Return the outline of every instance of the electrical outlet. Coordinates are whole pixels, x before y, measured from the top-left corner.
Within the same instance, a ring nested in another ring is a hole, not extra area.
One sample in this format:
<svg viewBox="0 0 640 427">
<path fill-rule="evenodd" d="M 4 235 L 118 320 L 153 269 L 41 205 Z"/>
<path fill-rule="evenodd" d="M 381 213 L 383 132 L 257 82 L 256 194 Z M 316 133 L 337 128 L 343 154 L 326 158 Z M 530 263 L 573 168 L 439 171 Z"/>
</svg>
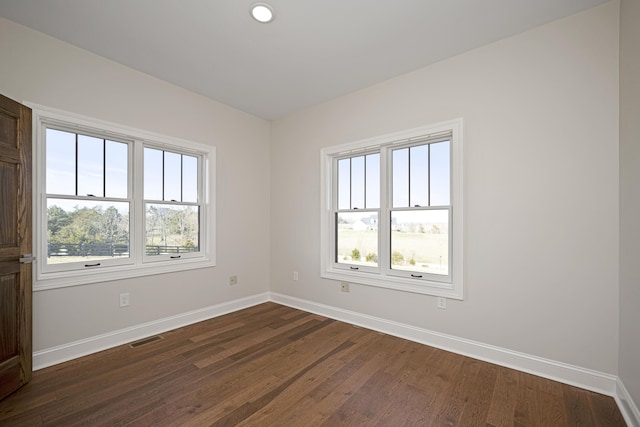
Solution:
<svg viewBox="0 0 640 427">
<path fill-rule="evenodd" d="M 350 292 L 349 282 L 341 282 L 341 291 L 346 293 Z"/>
<path fill-rule="evenodd" d="M 236 285 L 238 282 L 238 277 L 235 275 L 229 277 L 229 285 Z"/>
<path fill-rule="evenodd" d="M 437 297 L 437 308 L 442 309 L 446 309 L 446 298 L 442 297 Z"/>
<path fill-rule="evenodd" d="M 295 271 L 293 273 L 293 279 L 294 281 L 298 281 L 299 277 L 298 273 L 299 272 Z"/>
<path fill-rule="evenodd" d="M 130 302 L 130 297 L 129 293 L 123 293 L 119 295 L 119 306 L 120 308 L 129 306 Z"/>
</svg>

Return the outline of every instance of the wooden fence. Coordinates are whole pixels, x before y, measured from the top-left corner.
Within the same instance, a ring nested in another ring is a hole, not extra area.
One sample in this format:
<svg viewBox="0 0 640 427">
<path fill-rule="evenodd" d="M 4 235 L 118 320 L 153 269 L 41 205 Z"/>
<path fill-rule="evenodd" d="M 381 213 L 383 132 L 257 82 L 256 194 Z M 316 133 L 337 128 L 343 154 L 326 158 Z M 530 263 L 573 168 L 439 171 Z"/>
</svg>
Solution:
<svg viewBox="0 0 640 427">
<path fill-rule="evenodd" d="M 48 243 L 48 257 L 59 256 L 92 257 L 112 257 L 129 256 L 129 244 L 95 243 L 82 243 L 78 244 L 66 243 Z M 146 245 L 146 255 L 176 254 L 197 252 L 199 248 L 191 246 L 148 245 Z"/>
</svg>

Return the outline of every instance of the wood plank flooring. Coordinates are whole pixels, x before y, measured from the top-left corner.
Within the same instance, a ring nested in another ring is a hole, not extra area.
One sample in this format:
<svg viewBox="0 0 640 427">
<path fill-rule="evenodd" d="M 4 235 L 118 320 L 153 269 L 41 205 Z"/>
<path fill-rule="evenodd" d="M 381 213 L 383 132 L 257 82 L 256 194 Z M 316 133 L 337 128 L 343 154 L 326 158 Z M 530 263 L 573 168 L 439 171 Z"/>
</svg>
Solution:
<svg viewBox="0 0 640 427">
<path fill-rule="evenodd" d="M 266 303 L 257 306 L 163 334 L 164 339 L 136 348 L 122 346 L 35 372 L 32 382 L 0 403 L 0 426 L 342 426 L 351 425 L 408 426 L 625 426 L 623 419 L 612 398 L 524 373 L 361 328 L 273 303 Z"/>
</svg>

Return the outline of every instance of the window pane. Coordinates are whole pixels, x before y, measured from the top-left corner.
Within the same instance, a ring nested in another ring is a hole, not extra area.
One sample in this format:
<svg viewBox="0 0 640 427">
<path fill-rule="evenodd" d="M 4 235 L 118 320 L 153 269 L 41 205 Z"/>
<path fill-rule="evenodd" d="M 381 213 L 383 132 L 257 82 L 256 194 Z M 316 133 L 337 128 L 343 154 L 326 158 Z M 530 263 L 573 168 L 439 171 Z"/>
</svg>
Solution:
<svg viewBox="0 0 640 427">
<path fill-rule="evenodd" d="M 48 235 L 47 264 L 55 264 L 75 262 L 80 262 L 129 257 L 129 202 L 101 202 L 48 198 L 47 203 L 47 231 Z"/>
<path fill-rule="evenodd" d="M 350 169 L 350 159 L 342 159 L 338 161 L 338 209 L 351 209 L 350 197 L 351 199 L 350 186 Z"/>
<path fill-rule="evenodd" d="M 419 146 L 410 147 L 410 206 L 429 206 L 429 196 L 428 192 L 429 186 L 429 145 L 423 145 Z"/>
<path fill-rule="evenodd" d="M 182 195 L 182 202 L 192 202 L 194 203 L 198 201 L 198 157 L 183 155 L 182 158 L 183 166 Z"/>
<path fill-rule="evenodd" d="M 105 197 L 123 198 L 127 198 L 128 190 L 127 183 L 128 169 L 128 144 L 112 141 L 105 141 L 106 168 L 105 173 L 105 188 L 106 192 Z"/>
<path fill-rule="evenodd" d="M 78 135 L 77 164 L 78 195 L 84 196 L 89 195 L 93 195 L 97 197 L 104 197 L 104 140 L 98 138 L 82 135 Z"/>
<path fill-rule="evenodd" d="M 431 144 L 430 162 L 431 176 L 431 197 L 430 202 L 431 206 L 445 206 L 450 205 L 450 145 L 449 141 L 439 143 Z"/>
<path fill-rule="evenodd" d="M 427 210 L 393 211 L 391 217 L 391 269 L 414 272 L 418 274 L 425 273 L 446 275 L 449 273 L 448 258 L 449 251 L 448 244 L 448 209 L 441 210 Z"/>
<path fill-rule="evenodd" d="M 351 208 L 353 209 L 357 208 L 362 210 L 365 206 L 364 196 L 365 194 L 365 167 L 364 156 L 360 156 L 351 158 Z"/>
<path fill-rule="evenodd" d="M 380 154 L 372 154 L 366 156 L 366 208 L 380 208 Z"/>
<path fill-rule="evenodd" d="M 163 161 L 162 156 L 163 152 L 160 150 L 149 148 L 144 148 L 144 198 L 147 200 L 162 200 L 163 170 Z"/>
<path fill-rule="evenodd" d="M 409 192 L 409 157 L 409 152 L 408 148 L 393 150 L 392 164 L 393 194 L 393 207 L 409 207 L 409 202 L 408 198 Z"/>
<path fill-rule="evenodd" d="M 378 214 L 374 212 L 344 212 L 337 214 L 336 222 L 337 230 L 336 255 L 336 262 L 374 267 L 378 265 Z"/>
<path fill-rule="evenodd" d="M 181 155 L 165 151 L 164 154 L 164 195 L 163 200 L 168 201 L 181 201 L 182 199 L 181 193 L 182 183 L 182 168 Z"/>
<path fill-rule="evenodd" d="M 157 204 L 147 203 L 145 208 L 146 214 L 146 254 L 151 256 L 155 255 L 189 253 L 199 251 L 199 207 L 195 206 L 182 206 L 163 204 Z"/>
<path fill-rule="evenodd" d="M 50 129 L 46 129 L 46 192 L 50 194 L 72 195 L 76 195 L 76 173 L 75 169 L 76 153 L 75 134 L 67 132 Z"/>
</svg>

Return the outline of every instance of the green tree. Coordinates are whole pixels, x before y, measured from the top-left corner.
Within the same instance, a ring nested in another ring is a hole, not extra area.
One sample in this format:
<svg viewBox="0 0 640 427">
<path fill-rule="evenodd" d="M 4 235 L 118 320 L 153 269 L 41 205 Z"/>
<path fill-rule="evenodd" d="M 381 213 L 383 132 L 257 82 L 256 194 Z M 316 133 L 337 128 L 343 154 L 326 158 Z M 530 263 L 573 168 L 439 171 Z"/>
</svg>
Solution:
<svg viewBox="0 0 640 427">
<path fill-rule="evenodd" d="M 359 261 L 361 259 L 361 255 L 359 250 L 356 248 L 355 247 L 352 251 L 352 255 L 351 255 L 353 260 Z"/>
<path fill-rule="evenodd" d="M 57 234 L 51 236 L 51 243 L 70 243 L 74 244 L 87 243 L 91 243 L 99 241 L 101 212 L 98 211 L 101 209 L 97 208 L 82 208 L 69 213 L 70 223 L 59 229 Z"/>
<path fill-rule="evenodd" d="M 94 243 L 128 243 L 129 231 L 128 216 L 120 214 L 116 208 L 111 206 L 104 210 L 98 206 L 91 208 L 86 207 L 67 212 L 55 205 L 48 209 L 48 240 L 52 243 L 66 243 L 71 244 Z"/>
<path fill-rule="evenodd" d="M 55 205 L 49 207 L 47 213 L 48 231 L 49 239 L 54 236 L 64 227 L 69 225 L 71 221 L 70 215 L 63 209 Z"/>
<path fill-rule="evenodd" d="M 119 213 L 115 207 L 110 206 L 100 215 L 100 234 L 102 238 L 100 240 L 104 242 L 119 243 L 128 243 L 128 220 L 125 220 L 126 217 Z"/>
<path fill-rule="evenodd" d="M 147 245 L 182 246 L 189 246 L 187 242 L 191 242 L 189 247 L 197 247 L 199 227 L 199 218 L 197 209 L 189 206 L 183 208 L 173 207 L 167 207 L 156 205 L 148 205 L 146 212 L 146 225 Z"/>
</svg>

